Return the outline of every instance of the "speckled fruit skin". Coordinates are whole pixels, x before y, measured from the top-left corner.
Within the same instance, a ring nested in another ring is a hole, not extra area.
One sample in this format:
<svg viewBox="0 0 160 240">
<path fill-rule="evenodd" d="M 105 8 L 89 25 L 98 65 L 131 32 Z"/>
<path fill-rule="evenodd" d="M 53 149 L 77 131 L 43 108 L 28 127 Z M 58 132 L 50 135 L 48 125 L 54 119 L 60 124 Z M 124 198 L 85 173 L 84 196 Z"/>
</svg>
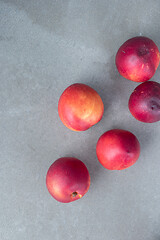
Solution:
<svg viewBox="0 0 160 240">
<path fill-rule="evenodd" d="M 88 129 L 92 126 L 100 121 L 103 115 L 104 110 L 104 106 L 102 100 L 97 92 L 93 89 L 87 85 L 79 83 L 75 83 L 67 88 L 62 94 L 59 100 L 58 106 L 58 110 L 59 116 L 64 125 L 70 129 L 76 131 L 84 131 Z"/>
<path fill-rule="evenodd" d="M 150 39 L 146 37 L 135 37 L 126 41 L 119 49 L 116 55 L 116 65 L 119 72 L 123 77 L 136 82 L 144 82 L 152 78 L 156 71 L 158 67 L 160 59 L 160 54 L 158 48 L 154 42 Z"/>
<path fill-rule="evenodd" d="M 147 123 L 151 123 L 156 122 L 160 120 L 160 84 L 156 82 L 152 81 L 150 81 L 141 84 L 135 88 L 129 99 L 129 101 L 128 106 L 131 113 L 137 120 Z"/>
<path fill-rule="evenodd" d="M 103 166 L 104 167 L 110 170 L 122 170 L 131 166 L 138 160 L 140 153 L 140 145 L 138 140 L 135 135 L 128 131 L 119 129 L 112 129 L 112 130 L 105 132 L 99 139 L 97 143 L 96 150 L 97 156 L 99 161 Z"/>
<path fill-rule="evenodd" d="M 67 203 L 77 200 L 82 197 L 83 197 L 86 192 L 88 191 L 90 184 L 90 176 L 87 168 L 83 162 L 78 159 L 69 157 L 65 157 L 57 159 L 53 164 L 52 164 L 48 170 L 46 177 L 46 185 L 49 192 L 56 200 L 60 202 Z"/>
</svg>

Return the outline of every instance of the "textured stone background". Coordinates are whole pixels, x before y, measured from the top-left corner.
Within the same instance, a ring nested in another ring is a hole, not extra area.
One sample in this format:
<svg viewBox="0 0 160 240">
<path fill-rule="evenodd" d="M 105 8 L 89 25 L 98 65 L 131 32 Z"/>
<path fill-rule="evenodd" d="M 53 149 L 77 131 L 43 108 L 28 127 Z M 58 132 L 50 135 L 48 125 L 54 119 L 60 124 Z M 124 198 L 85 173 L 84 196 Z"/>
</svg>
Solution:
<svg viewBox="0 0 160 240">
<path fill-rule="evenodd" d="M 103 240 L 160 240 L 160 123 L 146 124 L 136 121 L 131 115 L 127 106 L 129 95 L 137 85 L 119 76 L 114 63 L 115 54 L 121 44 L 129 38 L 139 35 L 144 35 L 153 39 L 160 48 L 160 0 L 134 0 L 57 0 L 5 0 L 0 2 L 0 53 L 1 67 L 0 92 L 0 240 L 7 240 Z M 96 89 L 101 96 L 105 105 L 104 117 L 101 122 L 86 132 L 76 133 L 69 130 L 62 124 L 58 116 L 57 107 L 59 96 L 66 87 L 75 82 L 86 83 Z M 45 176 L 48 168 L 53 161 L 62 156 L 74 156 L 84 161 L 90 172 L 92 180 L 90 190 L 81 200 L 68 204 L 62 204 L 55 201 L 49 194 L 45 185 Z M 132 131 L 140 141 L 142 150 L 139 161 L 132 167 L 123 171 L 107 171 L 98 163 L 95 150 L 97 140 L 102 133 L 112 128 L 121 128 Z M 160 82 L 160 66 L 152 80 Z"/>
</svg>

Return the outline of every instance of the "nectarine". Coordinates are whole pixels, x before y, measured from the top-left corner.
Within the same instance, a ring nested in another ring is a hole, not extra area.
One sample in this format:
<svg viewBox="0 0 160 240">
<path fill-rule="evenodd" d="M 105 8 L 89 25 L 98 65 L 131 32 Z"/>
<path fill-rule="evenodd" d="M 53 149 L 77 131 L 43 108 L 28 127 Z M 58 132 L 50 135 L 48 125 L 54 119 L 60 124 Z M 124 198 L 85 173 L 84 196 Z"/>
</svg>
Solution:
<svg viewBox="0 0 160 240">
<path fill-rule="evenodd" d="M 116 55 L 116 65 L 119 72 L 122 76 L 130 80 L 138 82 L 144 82 L 152 78 L 155 73 L 155 72 L 158 67 L 160 59 L 160 54 L 158 48 L 154 42 L 150 39 L 146 37 L 138 36 L 140 37 L 135 37 L 128 40 L 120 47 Z"/>
<path fill-rule="evenodd" d="M 132 94 L 131 94 L 128 105 L 131 113 L 137 120 L 148 123 L 152 123 L 160 120 L 160 84 L 156 82 L 152 81 L 147 82 L 143 83 L 136 87 Z"/>
<path fill-rule="evenodd" d="M 82 197 L 83 197 L 86 192 L 88 191 L 90 184 L 90 176 L 87 168 L 83 162 L 78 159 L 69 157 L 64 157 L 56 160 L 50 167 L 47 173 L 46 178 L 46 185 L 49 192 L 57 201 L 65 203 L 71 202 L 77 200 Z"/>
<path fill-rule="evenodd" d="M 133 165 L 137 160 L 140 154 L 140 145 L 138 140 L 135 135 L 128 131 L 119 129 L 114 129 L 104 133 L 99 139 L 97 143 L 96 150 L 97 156 L 100 163 L 106 168 L 110 170 L 121 170 L 129 167 Z"/>
<path fill-rule="evenodd" d="M 64 125 L 70 129 L 76 131 L 84 131 L 100 121 L 103 115 L 104 109 L 103 103 L 101 98 L 97 92 L 93 89 L 87 85 L 80 83 L 75 83 L 67 88 L 62 94 L 59 100 L 58 107 L 59 116 Z"/>
</svg>

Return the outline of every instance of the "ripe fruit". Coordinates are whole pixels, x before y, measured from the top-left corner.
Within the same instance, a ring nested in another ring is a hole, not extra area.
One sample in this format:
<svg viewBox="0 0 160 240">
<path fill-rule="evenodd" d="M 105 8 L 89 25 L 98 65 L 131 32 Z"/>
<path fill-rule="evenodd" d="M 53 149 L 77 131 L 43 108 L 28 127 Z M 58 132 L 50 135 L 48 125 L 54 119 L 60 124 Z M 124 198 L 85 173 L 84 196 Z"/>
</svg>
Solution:
<svg viewBox="0 0 160 240">
<path fill-rule="evenodd" d="M 90 176 L 87 168 L 83 162 L 75 158 L 68 157 L 64 157 L 56 160 L 50 167 L 47 173 L 46 178 L 46 185 L 50 194 L 58 201 L 61 202 L 66 203 L 74 201 L 84 196 L 84 194 L 88 191 L 90 184 Z"/>
<path fill-rule="evenodd" d="M 152 81 L 147 82 L 143 83 L 136 87 L 132 94 L 131 94 L 128 105 L 131 113 L 137 120 L 148 123 L 152 123 L 160 120 L 160 84 L 156 82 Z"/>
<path fill-rule="evenodd" d="M 119 129 L 114 129 L 104 133 L 99 139 L 97 143 L 96 150 L 97 156 L 100 163 L 106 168 L 110 170 L 122 170 L 131 166 L 137 161 L 140 154 L 140 145 L 138 140 L 135 135 L 128 131 Z"/>
<path fill-rule="evenodd" d="M 100 121 L 103 115 L 104 109 L 103 103 L 100 97 L 96 91 L 87 85 L 79 83 L 75 83 L 67 88 L 62 94 L 59 100 L 58 106 L 58 110 L 60 118 L 64 125 L 70 129 L 76 131 L 84 131 L 88 129 L 92 126 Z"/>
<path fill-rule="evenodd" d="M 126 41 L 119 49 L 116 55 L 116 65 L 119 72 L 122 76 L 130 80 L 137 82 L 144 82 L 152 78 L 155 73 L 155 72 L 158 67 L 160 59 L 160 54 L 158 48 L 154 42 L 150 39 L 146 37 L 135 37 Z"/>
</svg>

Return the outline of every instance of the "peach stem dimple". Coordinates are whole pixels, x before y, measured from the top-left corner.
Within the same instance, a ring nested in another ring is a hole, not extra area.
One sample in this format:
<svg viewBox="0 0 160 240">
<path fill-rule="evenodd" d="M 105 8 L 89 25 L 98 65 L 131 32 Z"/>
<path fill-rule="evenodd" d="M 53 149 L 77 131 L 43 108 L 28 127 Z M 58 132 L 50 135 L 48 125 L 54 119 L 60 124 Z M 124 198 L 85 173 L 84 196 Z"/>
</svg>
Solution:
<svg viewBox="0 0 160 240">
<path fill-rule="evenodd" d="M 138 56 L 143 56 L 149 54 L 149 50 L 145 48 L 142 48 L 138 50 Z"/>
<path fill-rule="evenodd" d="M 77 192 L 73 192 L 71 195 L 71 197 L 76 197 L 78 193 Z"/>
</svg>

